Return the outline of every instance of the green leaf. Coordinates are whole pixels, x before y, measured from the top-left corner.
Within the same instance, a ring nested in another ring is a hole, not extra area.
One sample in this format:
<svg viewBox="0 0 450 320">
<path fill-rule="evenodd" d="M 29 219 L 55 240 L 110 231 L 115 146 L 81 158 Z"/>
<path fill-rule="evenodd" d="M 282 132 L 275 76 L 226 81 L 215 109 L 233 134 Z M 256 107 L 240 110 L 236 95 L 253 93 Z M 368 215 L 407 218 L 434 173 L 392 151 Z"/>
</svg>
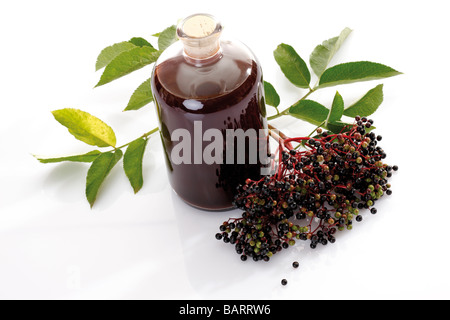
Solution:
<svg viewBox="0 0 450 320">
<path fill-rule="evenodd" d="M 338 36 L 325 41 L 321 44 L 316 47 L 310 56 L 310 65 L 314 72 L 319 78 L 326 69 L 334 56 L 348 36 L 353 30 L 346 28 Z"/>
<path fill-rule="evenodd" d="M 117 43 L 102 50 L 97 59 L 96 66 L 96 71 L 97 71 L 106 66 L 120 54 L 124 52 L 128 51 L 136 47 L 133 43 L 126 41 L 118 43 Z"/>
<path fill-rule="evenodd" d="M 160 33 L 158 37 L 158 47 L 161 52 L 163 51 L 172 44 L 176 42 L 178 39 L 176 32 L 177 28 L 174 24 Z"/>
<path fill-rule="evenodd" d="M 308 67 L 304 61 L 290 45 L 284 44 L 280 44 L 274 52 L 274 56 L 276 61 L 287 78 L 288 80 L 296 86 L 302 88 L 309 88 L 311 77 Z"/>
<path fill-rule="evenodd" d="M 56 120 L 64 126 L 68 128 L 69 132 L 77 139 L 90 145 L 94 145 L 100 147 L 106 147 L 110 146 L 115 147 L 116 141 L 116 137 L 113 129 L 96 117 L 88 113 L 77 109 L 67 108 L 66 109 L 54 110 L 52 113 Z"/>
<path fill-rule="evenodd" d="M 125 153 L 124 158 L 123 166 L 126 174 L 135 193 L 137 193 L 141 189 L 143 185 L 142 164 L 144 154 L 148 139 L 140 138 L 133 141 L 128 147 Z"/>
<path fill-rule="evenodd" d="M 345 123 L 341 121 L 337 121 L 332 123 L 331 122 L 327 124 L 326 128 L 336 134 L 339 133 L 343 132 L 344 129 L 348 126 L 352 127 L 352 124 Z"/>
<path fill-rule="evenodd" d="M 385 65 L 377 63 L 365 61 L 361 61 L 359 62 L 353 62 L 340 64 L 325 70 L 320 79 L 318 88 L 321 88 L 351 83 L 385 78 L 395 76 L 401 74 L 401 73 Z"/>
<path fill-rule="evenodd" d="M 280 97 L 271 83 L 264 81 L 264 88 L 266 104 L 276 107 L 280 104 Z"/>
<path fill-rule="evenodd" d="M 92 162 L 102 153 L 96 149 L 85 154 L 64 157 L 54 158 L 40 158 L 36 156 L 35 157 L 42 163 L 55 163 L 67 161 L 76 162 L 83 162 L 87 163 Z"/>
<path fill-rule="evenodd" d="M 297 118 L 308 122 L 317 126 L 320 126 L 326 120 L 329 113 L 329 109 L 317 102 L 312 100 L 301 100 L 297 102 L 297 103 L 290 107 L 289 112 L 290 115 Z"/>
<path fill-rule="evenodd" d="M 87 199 L 90 204 L 91 208 L 94 204 L 96 200 L 98 192 L 102 184 L 112 169 L 122 157 L 123 153 L 119 148 L 114 152 L 107 152 L 102 154 L 97 158 L 93 162 L 91 166 L 88 171 L 86 181 L 86 195 Z"/>
<path fill-rule="evenodd" d="M 106 66 L 104 71 L 96 87 L 103 85 L 119 78 L 139 69 L 156 61 L 160 54 L 160 52 L 151 47 L 145 46 L 143 47 L 136 47 L 128 51 L 123 52 L 116 57 Z"/>
<path fill-rule="evenodd" d="M 329 125 L 327 124 L 329 123 L 333 123 L 340 120 L 343 114 L 344 110 L 344 102 L 342 96 L 338 93 L 340 92 L 336 92 L 332 105 L 332 106 L 325 121 L 325 126 Z"/>
<path fill-rule="evenodd" d="M 143 107 L 149 103 L 153 101 L 153 97 L 151 89 L 151 78 L 149 78 L 149 79 L 142 83 L 134 92 L 129 101 L 127 107 L 123 110 L 126 111 L 133 110 L 137 110 Z"/>
<path fill-rule="evenodd" d="M 377 109 L 383 101 L 383 84 L 380 84 L 366 93 L 362 98 L 355 103 L 344 110 L 344 115 L 351 117 L 356 117 L 357 115 L 365 117 L 372 115 Z"/>
<path fill-rule="evenodd" d="M 142 47 L 146 46 L 150 47 L 154 48 L 153 47 L 146 39 L 139 37 L 134 37 L 128 41 L 136 46 Z"/>
</svg>

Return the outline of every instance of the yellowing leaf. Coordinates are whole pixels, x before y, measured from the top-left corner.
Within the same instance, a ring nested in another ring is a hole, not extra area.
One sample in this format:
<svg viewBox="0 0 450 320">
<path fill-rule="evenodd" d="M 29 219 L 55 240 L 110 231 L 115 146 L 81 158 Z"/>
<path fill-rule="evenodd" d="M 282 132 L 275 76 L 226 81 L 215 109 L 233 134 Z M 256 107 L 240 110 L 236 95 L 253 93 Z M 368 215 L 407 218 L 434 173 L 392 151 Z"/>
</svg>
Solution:
<svg viewBox="0 0 450 320">
<path fill-rule="evenodd" d="M 110 146 L 115 147 L 116 143 L 116 137 L 113 129 L 96 117 L 88 113 L 77 109 L 67 108 L 66 109 L 54 110 L 52 113 L 56 120 L 64 126 L 68 128 L 69 132 L 77 139 L 90 145 L 94 145 L 100 147 L 106 147 Z"/>
</svg>

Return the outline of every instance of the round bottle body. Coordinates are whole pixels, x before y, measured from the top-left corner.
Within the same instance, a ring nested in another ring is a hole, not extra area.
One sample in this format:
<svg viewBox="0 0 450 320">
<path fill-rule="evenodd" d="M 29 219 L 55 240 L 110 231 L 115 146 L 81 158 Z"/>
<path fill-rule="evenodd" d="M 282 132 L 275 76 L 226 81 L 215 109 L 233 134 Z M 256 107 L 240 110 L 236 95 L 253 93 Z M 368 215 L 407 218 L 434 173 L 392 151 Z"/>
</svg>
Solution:
<svg viewBox="0 0 450 320">
<path fill-rule="evenodd" d="M 268 139 L 262 73 L 260 65 L 250 50 L 240 42 L 220 41 L 220 50 L 207 59 L 195 60 L 184 54 L 182 44 L 178 42 L 167 49 L 155 64 L 151 84 L 158 115 L 160 129 L 171 186 L 182 199 L 193 206 L 207 210 L 224 210 L 233 208 L 232 203 L 236 187 L 248 178 L 257 179 L 266 165 L 268 152 Z"/>
</svg>

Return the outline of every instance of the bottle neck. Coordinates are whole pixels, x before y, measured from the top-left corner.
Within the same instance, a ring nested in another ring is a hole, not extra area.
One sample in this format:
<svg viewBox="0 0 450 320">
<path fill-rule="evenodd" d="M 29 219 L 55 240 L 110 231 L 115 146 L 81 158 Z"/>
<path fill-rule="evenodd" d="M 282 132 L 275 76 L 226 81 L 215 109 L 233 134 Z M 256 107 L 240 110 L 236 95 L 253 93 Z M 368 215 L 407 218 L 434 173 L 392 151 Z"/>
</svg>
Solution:
<svg viewBox="0 0 450 320">
<path fill-rule="evenodd" d="M 213 16 L 206 14 L 196 14 L 186 18 L 178 25 L 177 34 L 183 45 L 185 58 L 190 62 L 196 64 L 204 64 L 213 62 L 221 57 L 220 38 L 222 30 L 222 25 Z"/>
</svg>

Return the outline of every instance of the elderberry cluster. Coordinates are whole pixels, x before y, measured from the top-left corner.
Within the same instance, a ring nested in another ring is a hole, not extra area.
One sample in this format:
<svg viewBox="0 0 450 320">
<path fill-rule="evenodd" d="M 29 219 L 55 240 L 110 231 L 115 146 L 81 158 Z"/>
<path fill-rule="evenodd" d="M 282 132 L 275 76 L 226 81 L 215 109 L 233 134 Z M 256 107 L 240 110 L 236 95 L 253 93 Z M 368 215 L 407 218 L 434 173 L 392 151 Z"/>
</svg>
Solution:
<svg viewBox="0 0 450 320">
<path fill-rule="evenodd" d="M 384 194 L 392 194 L 388 180 L 398 167 L 385 164 L 386 152 L 377 144 L 383 138 L 370 131 L 374 121 L 356 116 L 354 125 L 347 127 L 339 134 L 318 130 L 318 135 L 313 138 L 290 138 L 280 141 L 279 162 L 276 172 L 273 176 L 267 176 L 258 181 L 248 179 L 244 185 L 238 186 L 234 202 L 235 207 L 244 211 L 241 218 L 232 218 L 220 225 L 220 232 L 216 234 L 216 239 L 232 244 L 243 261 L 248 259 L 269 261 L 274 254 L 293 245 L 298 241 L 309 241 L 311 248 L 336 242 L 335 235 L 337 231 L 353 228 L 353 221 L 362 222 L 361 210 L 368 208 L 373 215 L 378 212 L 374 205 Z M 296 150 L 289 147 L 293 143 L 297 143 L 304 148 Z"/>
</svg>

